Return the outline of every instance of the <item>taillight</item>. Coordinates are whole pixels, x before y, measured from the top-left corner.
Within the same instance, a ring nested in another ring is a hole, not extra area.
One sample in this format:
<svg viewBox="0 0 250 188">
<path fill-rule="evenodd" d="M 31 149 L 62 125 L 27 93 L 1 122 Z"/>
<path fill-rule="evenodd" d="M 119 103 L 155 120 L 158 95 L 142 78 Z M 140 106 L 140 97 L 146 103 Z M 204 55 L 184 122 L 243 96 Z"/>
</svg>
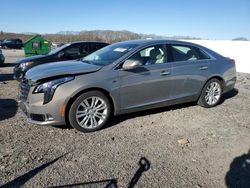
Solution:
<svg viewBox="0 0 250 188">
<path fill-rule="evenodd" d="M 231 59 L 231 63 L 234 64 L 235 64 L 235 60 L 233 59 Z"/>
</svg>

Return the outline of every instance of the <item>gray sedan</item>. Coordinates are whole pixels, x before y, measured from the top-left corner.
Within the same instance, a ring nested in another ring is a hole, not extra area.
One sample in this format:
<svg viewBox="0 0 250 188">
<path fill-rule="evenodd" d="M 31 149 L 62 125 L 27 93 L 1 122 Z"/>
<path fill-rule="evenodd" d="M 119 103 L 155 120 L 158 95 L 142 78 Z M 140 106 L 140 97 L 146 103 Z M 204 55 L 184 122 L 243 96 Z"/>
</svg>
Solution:
<svg viewBox="0 0 250 188">
<path fill-rule="evenodd" d="M 208 108 L 216 106 L 220 101 L 222 94 L 234 88 L 236 80 L 235 61 L 225 57 L 205 47 L 191 43 L 178 41 L 162 40 L 135 40 L 112 44 L 89 55 L 82 59 L 81 63 L 75 61 L 59 62 L 40 65 L 29 70 L 26 75 L 25 79 L 20 84 L 20 106 L 27 116 L 30 122 L 41 125 L 55 125 L 68 123 L 78 130 L 84 132 L 88 132 L 98 130 L 108 123 L 111 116 L 170 105 L 181 103 L 196 101 L 201 106 Z"/>
</svg>

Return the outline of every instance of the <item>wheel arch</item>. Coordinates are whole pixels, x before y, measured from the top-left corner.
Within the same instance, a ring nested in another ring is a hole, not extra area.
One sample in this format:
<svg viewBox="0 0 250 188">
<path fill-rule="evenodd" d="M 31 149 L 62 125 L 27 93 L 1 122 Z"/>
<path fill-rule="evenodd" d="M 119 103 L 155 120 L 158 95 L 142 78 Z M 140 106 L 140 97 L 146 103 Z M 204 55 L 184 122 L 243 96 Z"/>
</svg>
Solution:
<svg viewBox="0 0 250 188">
<path fill-rule="evenodd" d="M 113 115 L 116 109 L 115 106 L 114 99 L 113 99 L 108 91 L 102 88 L 97 87 L 94 87 L 90 88 L 84 89 L 76 93 L 72 96 L 70 98 L 66 103 L 64 116 L 65 120 L 66 123 L 69 124 L 68 115 L 70 108 L 73 103 L 77 97 L 78 97 L 82 94 L 90 91 L 98 91 L 104 94 L 108 99 L 111 105 L 111 114 Z"/>
<path fill-rule="evenodd" d="M 220 75 L 214 75 L 210 77 L 206 80 L 205 84 L 204 84 L 202 89 L 203 89 L 207 82 L 211 80 L 212 79 L 217 79 L 221 82 L 222 86 L 222 92 L 224 89 L 226 84 L 224 83 L 226 83 L 222 76 Z"/>
<path fill-rule="evenodd" d="M 218 75 L 212 75 L 214 76 L 210 76 L 204 83 L 202 87 L 199 92 L 196 100 L 198 100 L 200 97 L 202 93 L 204 87 L 206 86 L 207 82 L 208 82 L 213 79 L 218 79 L 222 84 L 222 92 L 223 92 L 225 85 L 225 81 L 222 76 Z"/>
</svg>

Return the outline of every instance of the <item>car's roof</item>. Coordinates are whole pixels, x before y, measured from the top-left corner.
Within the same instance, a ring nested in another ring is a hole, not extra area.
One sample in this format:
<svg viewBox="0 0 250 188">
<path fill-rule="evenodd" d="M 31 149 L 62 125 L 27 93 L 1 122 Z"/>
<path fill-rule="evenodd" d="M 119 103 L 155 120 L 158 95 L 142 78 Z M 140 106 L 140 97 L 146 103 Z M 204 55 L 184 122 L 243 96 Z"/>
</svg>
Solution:
<svg viewBox="0 0 250 188">
<path fill-rule="evenodd" d="M 6 40 L 13 41 L 18 40 L 19 41 L 23 41 L 21 39 L 15 38 L 10 38 L 8 39 L 4 39 Z"/>
<path fill-rule="evenodd" d="M 68 44 L 75 44 L 86 43 L 90 43 L 103 44 L 107 44 L 109 43 L 98 41 L 74 41 L 76 42 L 71 42 Z"/>
<path fill-rule="evenodd" d="M 192 45 L 196 45 L 196 44 L 189 42 L 182 41 L 178 40 L 174 40 L 162 39 L 140 39 L 136 40 L 132 40 L 120 42 L 119 43 L 135 44 L 140 45 L 148 45 L 158 43 L 162 43 L 162 42 L 166 43 L 175 44 Z"/>
</svg>

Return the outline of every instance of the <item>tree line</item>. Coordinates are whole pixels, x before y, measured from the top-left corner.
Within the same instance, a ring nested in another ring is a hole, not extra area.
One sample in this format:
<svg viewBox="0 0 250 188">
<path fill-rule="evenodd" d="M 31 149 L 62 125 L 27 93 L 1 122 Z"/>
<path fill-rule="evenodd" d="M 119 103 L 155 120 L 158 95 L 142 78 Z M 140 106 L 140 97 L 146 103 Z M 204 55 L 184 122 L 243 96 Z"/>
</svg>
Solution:
<svg viewBox="0 0 250 188">
<path fill-rule="evenodd" d="M 82 31 L 78 32 L 68 31 L 62 31 L 55 34 L 44 34 L 42 35 L 50 41 L 55 43 L 59 43 L 63 42 L 66 43 L 76 41 L 99 41 L 111 43 L 123 41 L 127 40 L 140 39 L 148 39 L 146 38 L 159 39 L 198 39 L 200 38 L 190 37 L 171 37 L 161 36 L 150 34 L 140 34 L 124 30 L 123 31 L 103 30 L 94 30 L 90 31 Z M 0 40 L 14 38 L 18 38 L 22 40 L 23 41 L 25 41 L 37 34 L 35 33 L 6 33 L 2 31 L 0 33 Z"/>
<path fill-rule="evenodd" d="M 95 31 L 86 31 L 76 32 L 78 33 L 67 31 L 69 32 L 61 32 L 54 34 L 45 34 L 41 35 L 43 36 L 50 41 L 55 43 L 59 43 L 64 42 L 64 43 L 76 41 L 101 41 L 111 43 L 127 40 L 137 39 L 141 39 L 143 37 L 139 34 L 127 31 L 121 31 L 101 30 L 97 30 Z M 18 38 L 22 40 L 23 41 L 25 41 L 37 34 L 35 33 L 10 33 L 0 32 L 0 40 L 14 38 Z"/>
<path fill-rule="evenodd" d="M 152 38 L 153 39 L 183 39 L 198 40 L 202 38 L 183 36 L 175 36 L 171 37 L 161 36 L 150 34 L 152 35 L 146 34 L 140 34 L 124 30 L 123 31 L 103 30 L 93 30 L 91 31 L 82 31 L 78 32 L 68 31 L 62 31 L 55 34 L 44 34 L 42 35 L 50 41 L 56 43 L 66 43 L 76 41 L 99 41 L 111 43 L 123 41 L 127 40 L 140 39 Z M 37 34 L 35 33 L 8 33 L 1 31 L 0 32 L 0 40 L 14 38 L 18 38 L 22 40 L 23 41 L 25 41 Z M 247 40 L 247 39 L 243 37 L 239 37 L 234 39 L 232 40 Z"/>
</svg>

